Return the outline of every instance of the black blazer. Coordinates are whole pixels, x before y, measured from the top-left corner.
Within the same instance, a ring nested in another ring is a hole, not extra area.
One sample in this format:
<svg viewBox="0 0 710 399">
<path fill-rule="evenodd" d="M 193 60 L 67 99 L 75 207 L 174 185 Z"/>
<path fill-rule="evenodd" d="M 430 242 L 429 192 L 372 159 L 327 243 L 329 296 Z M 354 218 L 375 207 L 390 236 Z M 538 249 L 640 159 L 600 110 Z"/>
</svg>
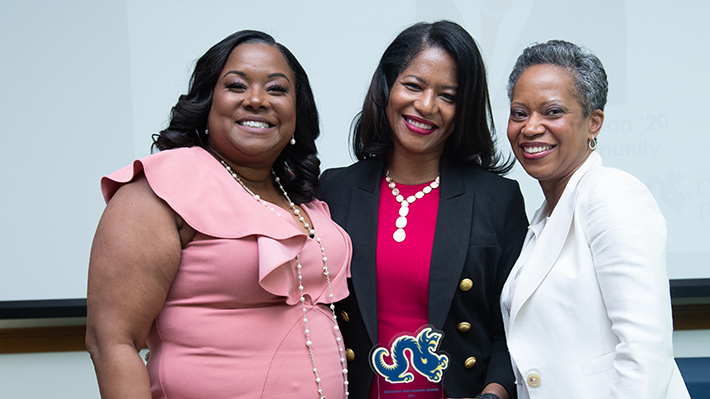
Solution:
<svg viewBox="0 0 710 399">
<path fill-rule="evenodd" d="M 445 394 L 449 397 L 474 397 L 489 383 L 496 382 L 504 386 L 513 398 L 515 393 L 514 377 L 506 344 L 499 302 L 501 289 L 519 254 L 528 226 L 523 199 L 517 182 L 503 178 L 476 166 L 454 164 L 442 159 L 440 166 L 440 199 L 430 269 L 428 322 L 445 333 L 439 350 L 446 352 L 451 360 L 443 379 Z M 352 277 L 349 281 L 350 296 L 336 305 L 345 344 L 352 359 L 348 362 L 351 399 L 367 399 L 375 377 L 368 361 L 370 351 L 377 341 L 376 240 L 380 182 L 384 166 L 383 160 L 369 159 L 344 168 L 330 169 L 322 173 L 319 197 L 329 205 L 333 219 L 349 233 L 353 242 Z"/>
</svg>

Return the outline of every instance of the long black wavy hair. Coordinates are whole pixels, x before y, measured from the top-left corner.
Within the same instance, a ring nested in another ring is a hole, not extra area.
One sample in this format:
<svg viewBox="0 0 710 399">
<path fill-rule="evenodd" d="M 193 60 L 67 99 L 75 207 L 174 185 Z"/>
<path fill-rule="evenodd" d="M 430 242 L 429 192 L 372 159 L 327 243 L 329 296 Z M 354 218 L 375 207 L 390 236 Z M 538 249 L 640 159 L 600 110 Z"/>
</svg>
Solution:
<svg viewBox="0 0 710 399">
<path fill-rule="evenodd" d="M 387 158 L 392 150 L 392 130 L 387 118 L 386 111 L 391 89 L 400 73 L 425 49 L 430 47 L 439 48 L 447 52 L 456 62 L 457 90 L 453 132 L 447 140 L 442 156 L 448 157 L 458 163 L 476 164 L 492 172 L 500 174 L 508 172 L 513 167 L 513 160 L 503 160 L 495 147 L 495 131 L 488 91 L 485 66 L 478 48 L 474 40 L 464 28 L 454 22 L 443 20 L 432 23 L 420 22 L 409 27 L 400 33 L 385 51 L 374 74 L 360 114 L 354 119 L 353 126 L 352 147 L 357 159 L 362 160 L 369 158 Z"/>
<path fill-rule="evenodd" d="M 212 102 L 214 89 L 223 68 L 233 49 L 242 44 L 251 43 L 263 43 L 277 48 L 286 60 L 295 77 L 296 109 L 295 145 L 287 145 L 273 164 L 273 169 L 294 202 L 301 203 L 312 200 L 318 187 L 320 168 L 315 141 L 319 134 L 319 118 L 308 76 L 293 54 L 284 46 L 276 42 L 273 37 L 263 32 L 251 30 L 244 30 L 232 34 L 216 44 L 197 60 L 189 85 L 188 93 L 180 96 L 176 105 L 171 109 L 169 127 L 154 135 L 152 148 L 160 151 L 174 148 L 198 146 L 210 151 L 206 132 L 208 116 Z"/>
</svg>

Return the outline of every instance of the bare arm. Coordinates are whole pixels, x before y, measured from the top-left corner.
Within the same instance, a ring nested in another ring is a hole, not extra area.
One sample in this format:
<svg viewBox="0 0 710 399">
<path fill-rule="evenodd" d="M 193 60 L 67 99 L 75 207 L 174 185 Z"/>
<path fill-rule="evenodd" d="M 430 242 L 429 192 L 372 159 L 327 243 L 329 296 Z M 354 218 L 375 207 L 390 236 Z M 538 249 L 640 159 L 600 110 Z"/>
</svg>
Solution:
<svg viewBox="0 0 710 399">
<path fill-rule="evenodd" d="M 87 304 L 88 310 L 86 344 L 95 367 L 101 395 L 103 399 L 126 398 L 151 398 L 150 387 L 147 370 L 138 352 L 143 347 L 153 321 L 162 307 L 177 270 L 181 254 L 182 245 L 192 238 L 186 233 L 189 229 L 169 206 L 154 194 L 143 175 L 133 182 L 122 186 L 108 204 L 99 223 L 92 247 L 89 268 Z"/>
</svg>

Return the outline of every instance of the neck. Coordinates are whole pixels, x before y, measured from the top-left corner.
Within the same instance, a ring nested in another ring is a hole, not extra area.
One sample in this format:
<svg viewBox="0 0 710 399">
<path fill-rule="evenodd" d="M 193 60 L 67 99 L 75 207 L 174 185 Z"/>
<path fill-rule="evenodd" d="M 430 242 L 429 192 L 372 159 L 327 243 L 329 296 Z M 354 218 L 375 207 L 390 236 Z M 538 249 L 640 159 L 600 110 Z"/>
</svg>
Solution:
<svg viewBox="0 0 710 399">
<path fill-rule="evenodd" d="M 563 186 L 561 191 L 557 191 L 547 190 L 543 187 L 543 193 L 545 197 L 546 201 L 548 205 L 549 212 L 548 216 L 551 215 L 555 207 L 559 200 L 564 189 Z M 541 186 L 543 185 L 541 182 Z"/>
<path fill-rule="evenodd" d="M 280 192 L 276 189 L 270 167 L 267 168 L 263 167 L 258 168 L 247 166 L 232 162 L 224 158 L 213 152 L 213 156 L 219 161 L 229 166 L 229 171 L 237 174 L 242 184 L 254 194 L 258 195 L 263 199 L 275 204 L 282 206 L 288 202 L 282 196 Z"/>
<path fill-rule="evenodd" d="M 252 184 L 258 187 L 273 187 L 271 171 L 272 163 L 264 163 L 236 162 L 218 152 L 212 145 L 208 145 L 206 149 L 218 160 L 226 162 L 232 169 L 235 172 L 241 177 L 243 181 L 251 186 Z"/>
<path fill-rule="evenodd" d="M 210 147 L 207 149 L 217 160 L 226 162 L 234 172 L 236 172 L 242 179 L 246 183 L 253 184 L 257 186 L 271 186 L 272 185 L 271 165 L 250 165 L 234 162 L 218 153 L 217 151 Z"/>
<path fill-rule="evenodd" d="M 273 179 L 270 168 L 259 168 L 257 169 L 238 165 L 227 161 L 230 166 L 241 178 L 243 182 L 253 190 L 255 189 L 259 190 L 266 189 L 273 189 Z"/>
<path fill-rule="evenodd" d="M 572 175 L 568 175 L 564 179 L 553 182 L 539 182 L 542 190 L 548 204 L 549 212 L 550 216 L 559 201 Z"/>
<path fill-rule="evenodd" d="M 389 159 L 386 166 L 387 170 L 389 170 L 390 176 L 395 182 L 409 185 L 413 185 L 431 182 L 439 175 L 439 170 L 440 156 L 432 157 L 423 157 L 409 158 L 392 154 Z"/>
<path fill-rule="evenodd" d="M 589 151 L 579 164 L 572 170 L 561 178 L 554 181 L 541 181 L 539 182 L 549 207 L 549 213 L 551 215 L 563 193 L 571 178 L 586 161 L 591 153 L 591 151 Z"/>
</svg>

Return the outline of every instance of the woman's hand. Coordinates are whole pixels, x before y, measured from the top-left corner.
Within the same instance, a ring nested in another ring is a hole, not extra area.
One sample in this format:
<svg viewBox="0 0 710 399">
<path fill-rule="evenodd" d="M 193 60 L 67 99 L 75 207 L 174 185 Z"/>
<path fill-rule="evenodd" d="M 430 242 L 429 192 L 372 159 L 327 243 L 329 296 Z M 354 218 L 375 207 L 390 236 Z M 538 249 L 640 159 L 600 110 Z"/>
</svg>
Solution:
<svg viewBox="0 0 710 399">
<path fill-rule="evenodd" d="M 484 389 L 481 393 L 482 394 L 490 393 L 496 395 L 500 399 L 509 399 L 509 395 L 506 389 L 501 385 L 497 383 L 489 383 Z M 477 398 L 492 399 L 496 399 L 489 396 L 484 396 L 478 395 L 473 398 L 456 398 L 459 399 L 473 399 Z M 448 399 L 453 399 L 452 397 Z"/>
</svg>

